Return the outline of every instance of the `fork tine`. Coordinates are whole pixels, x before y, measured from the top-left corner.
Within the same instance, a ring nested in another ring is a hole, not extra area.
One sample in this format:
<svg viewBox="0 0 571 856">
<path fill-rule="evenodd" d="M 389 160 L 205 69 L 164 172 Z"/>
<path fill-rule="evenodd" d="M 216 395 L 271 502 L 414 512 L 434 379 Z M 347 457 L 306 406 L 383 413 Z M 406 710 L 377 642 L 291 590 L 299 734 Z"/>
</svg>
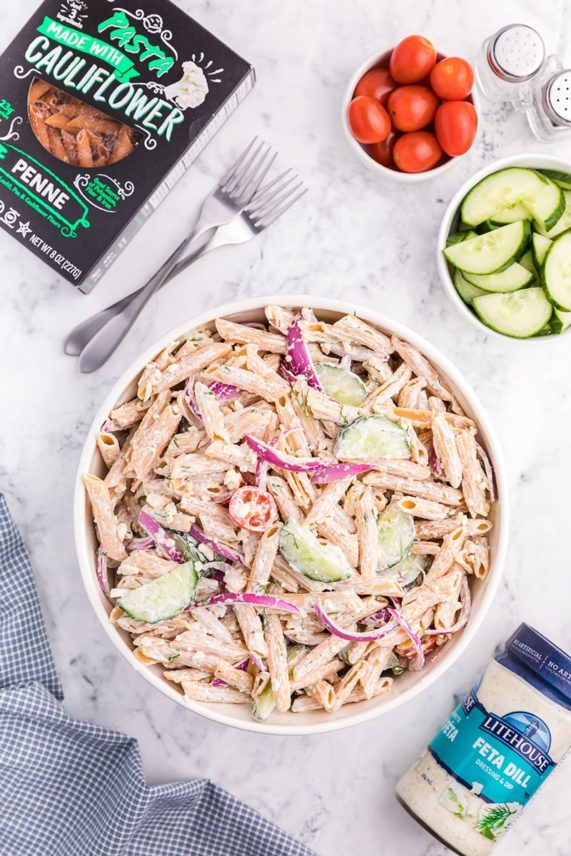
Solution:
<svg viewBox="0 0 571 856">
<path fill-rule="evenodd" d="M 250 156 L 233 178 L 224 189 L 227 194 L 232 198 L 236 197 L 239 188 L 243 182 L 248 180 L 252 172 L 256 170 L 259 159 L 264 157 L 264 148 L 267 144 L 262 140 L 254 150 Z"/>
<path fill-rule="evenodd" d="M 219 187 L 222 188 L 225 184 L 229 182 L 241 165 L 258 139 L 256 135 L 250 142 L 246 148 L 229 168 L 219 181 Z"/>
<path fill-rule="evenodd" d="M 257 195 L 253 198 L 249 207 L 252 211 L 254 207 L 258 211 L 269 204 L 273 204 L 278 196 L 286 190 L 291 188 L 292 184 L 299 181 L 299 177 L 295 174 L 292 174 L 290 178 L 279 186 L 275 188 L 274 192 L 261 195 Z"/>
<path fill-rule="evenodd" d="M 250 201 L 259 185 L 264 178 L 276 157 L 278 153 L 274 153 L 272 147 L 266 143 L 265 148 L 260 148 L 256 153 L 256 158 L 252 160 L 247 169 L 241 176 L 239 180 L 231 189 L 229 194 L 235 203 L 244 206 Z"/>
<path fill-rule="evenodd" d="M 263 218 L 274 209 L 280 205 L 293 194 L 303 188 L 303 182 L 297 179 L 297 183 L 292 186 L 288 186 L 280 189 L 272 198 L 264 202 L 260 206 L 255 199 L 249 209 L 253 215 L 259 218 Z"/>
<path fill-rule="evenodd" d="M 301 182 L 294 190 L 294 195 L 289 194 L 277 205 L 268 211 L 264 212 L 253 212 L 250 217 L 255 226 L 261 228 L 266 228 L 274 222 L 307 193 L 307 189 Z M 301 187 L 302 188 L 299 193 L 295 193 Z"/>
<path fill-rule="evenodd" d="M 264 141 L 260 141 L 256 136 L 246 151 L 246 157 L 242 158 L 236 169 L 233 170 L 229 178 L 225 183 L 220 185 L 221 189 L 227 192 L 232 190 L 240 180 L 242 176 L 249 168 L 252 161 L 257 155 L 260 150 L 264 145 Z M 254 147 L 252 144 L 258 144 Z"/>
<path fill-rule="evenodd" d="M 277 157 L 277 152 L 273 152 L 270 146 L 254 174 L 245 188 L 242 188 L 240 194 L 243 204 L 249 203 L 253 198 L 257 192 L 270 169 L 274 163 Z"/>
<path fill-rule="evenodd" d="M 255 199 L 256 203 L 261 202 L 263 199 L 271 197 L 271 191 L 289 175 L 294 172 L 291 167 L 260 188 L 255 195 Z M 253 198 L 251 202 L 255 202 Z"/>
</svg>

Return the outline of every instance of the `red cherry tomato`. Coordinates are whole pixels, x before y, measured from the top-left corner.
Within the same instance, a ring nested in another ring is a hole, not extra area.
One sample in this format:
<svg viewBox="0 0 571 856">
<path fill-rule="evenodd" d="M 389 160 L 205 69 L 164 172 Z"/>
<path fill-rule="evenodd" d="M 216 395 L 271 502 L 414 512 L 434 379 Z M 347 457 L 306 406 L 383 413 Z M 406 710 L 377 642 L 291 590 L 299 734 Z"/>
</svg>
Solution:
<svg viewBox="0 0 571 856">
<path fill-rule="evenodd" d="M 382 67 L 378 67 L 370 70 L 361 78 L 357 85 L 354 93 L 354 97 L 363 96 L 368 96 L 373 98 L 385 106 L 389 95 L 398 85 L 391 76 L 388 68 Z"/>
<path fill-rule="evenodd" d="M 268 492 L 256 487 L 245 486 L 238 489 L 233 493 L 229 506 L 229 513 L 235 524 L 241 528 L 254 532 L 264 532 L 277 517 L 277 509 L 274 499 Z"/>
<path fill-rule="evenodd" d="M 436 64 L 430 74 L 430 84 L 435 93 L 443 100 L 462 100 L 468 97 L 472 89 L 474 81 L 474 75 L 472 67 L 469 62 L 459 57 L 447 57 Z"/>
<path fill-rule="evenodd" d="M 391 128 L 390 118 L 385 108 L 376 100 L 369 96 L 358 96 L 351 101 L 348 110 L 348 121 L 354 137 L 361 143 L 377 143 L 387 138 Z"/>
<path fill-rule="evenodd" d="M 430 131 L 415 131 L 403 134 L 396 142 L 393 151 L 394 162 L 400 171 L 411 173 L 423 172 L 435 167 L 442 155 L 442 150 L 436 138 Z"/>
<path fill-rule="evenodd" d="M 395 167 L 393 155 L 393 151 L 395 143 L 399 136 L 398 132 L 391 131 L 388 136 L 384 141 L 367 146 L 367 153 L 377 162 L 386 167 L 391 168 Z"/>
<path fill-rule="evenodd" d="M 477 132 L 478 120 L 476 110 L 470 102 L 464 101 L 447 101 L 437 109 L 434 124 L 436 136 L 444 151 L 451 156 L 458 156 L 463 154 L 471 148 Z"/>
<path fill-rule="evenodd" d="M 393 50 L 390 61 L 390 74 L 398 83 L 407 84 L 418 82 L 428 75 L 435 64 L 437 56 L 436 48 L 426 37 L 419 35 L 411 35 L 402 40 Z"/>
<path fill-rule="evenodd" d="M 431 122 L 439 105 L 439 100 L 429 87 L 414 85 L 406 85 L 395 89 L 389 96 L 387 107 L 393 126 L 399 130 L 407 132 L 421 129 Z"/>
</svg>

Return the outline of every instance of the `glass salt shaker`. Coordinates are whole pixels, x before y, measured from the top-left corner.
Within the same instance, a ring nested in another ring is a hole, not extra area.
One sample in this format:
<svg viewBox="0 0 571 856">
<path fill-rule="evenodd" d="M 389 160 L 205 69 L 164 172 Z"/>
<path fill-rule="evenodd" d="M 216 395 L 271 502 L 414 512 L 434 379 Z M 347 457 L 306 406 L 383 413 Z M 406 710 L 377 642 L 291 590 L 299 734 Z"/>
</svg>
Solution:
<svg viewBox="0 0 571 856">
<path fill-rule="evenodd" d="M 482 46 L 476 61 L 476 79 L 481 90 L 486 97 L 494 101 L 507 101 L 517 105 L 529 93 L 530 85 L 542 70 L 545 58 L 545 47 L 542 37 L 534 28 L 523 24 L 511 24 L 501 29 L 486 40 Z"/>
<path fill-rule="evenodd" d="M 563 69 L 560 62 L 554 57 L 550 57 L 545 72 L 534 86 L 531 92 L 521 105 L 526 112 L 529 125 L 534 134 L 539 140 L 547 143 L 557 141 L 564 137 L 571 137 L 571 69 Z"/>
</svg>

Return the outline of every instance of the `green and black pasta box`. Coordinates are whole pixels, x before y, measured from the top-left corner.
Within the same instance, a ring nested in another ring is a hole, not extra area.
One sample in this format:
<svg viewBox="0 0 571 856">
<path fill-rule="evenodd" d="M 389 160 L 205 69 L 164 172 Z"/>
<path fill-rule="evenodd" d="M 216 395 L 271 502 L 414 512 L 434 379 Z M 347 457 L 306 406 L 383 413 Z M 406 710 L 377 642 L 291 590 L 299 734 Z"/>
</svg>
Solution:
<svg viewBox="0 0 571 856">
<path fill-rule="evenodd" d="M 255 82 L 254 68 L 169 0 L 45 0 L 0 58 L 0 226 L 85 293 L 89 292 L 251 88 Z"/>
</svg>

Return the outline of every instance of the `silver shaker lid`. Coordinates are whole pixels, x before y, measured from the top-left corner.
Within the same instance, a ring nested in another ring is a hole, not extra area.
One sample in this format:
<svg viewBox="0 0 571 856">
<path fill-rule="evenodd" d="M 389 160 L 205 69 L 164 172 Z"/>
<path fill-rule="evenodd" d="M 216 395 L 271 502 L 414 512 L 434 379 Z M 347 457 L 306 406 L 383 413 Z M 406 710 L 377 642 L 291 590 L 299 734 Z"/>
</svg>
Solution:
<svg viewBox="0 0 571 856">
<path fill-rule="evenodd" d="M 559 125 L 571 125 L 571 70 L 567 69 L 553 75 L 546 83 L 543 90 L 543 97 L 545 112 L 554 124 Z"/>
<path fill-rule="evenodd" d="M 512 24 L 501 29 L 491 38 L 488 49 L 488 60 L 491 67 L 497 76 L 507 81 L 517 83 L 526 81 L 535 76 L 543 64 L 545 56 L 545 48 L 543 40 L 537 31 L 528 25 L 520 24 Z"/>
</svg>

